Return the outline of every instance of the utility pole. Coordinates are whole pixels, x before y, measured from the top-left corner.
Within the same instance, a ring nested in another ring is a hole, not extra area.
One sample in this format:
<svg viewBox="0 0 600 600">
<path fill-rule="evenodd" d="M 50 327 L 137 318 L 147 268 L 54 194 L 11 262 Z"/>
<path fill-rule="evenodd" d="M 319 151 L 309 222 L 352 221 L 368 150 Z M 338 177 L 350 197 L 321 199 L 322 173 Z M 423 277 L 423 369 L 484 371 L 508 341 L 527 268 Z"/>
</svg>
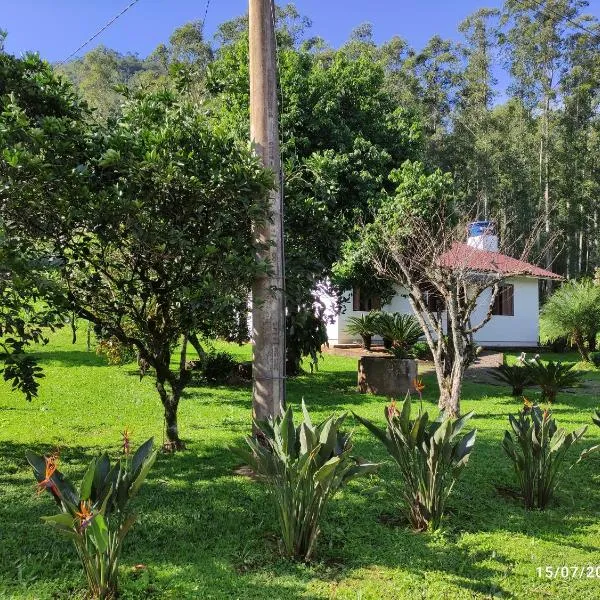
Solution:
<svg viewBox="0 0 600 600">
<path fill-rule="evenodd" d="M 252 293 L 253 383 L 253 415 L 258 421 L 281 414 L 285 405 L 285 316 L 284 283 L 283 220 L 281 166 L 278 121 L 276 56 L 273 0 L 249 0 L 249 60 L 250 82 L 250 136 L 254 150 L 265 166 L 273 171 L 276 177 L 277 189 L 270 191 L 271 222 L 254 225 L 254 236 L 257 243 L 269 245 L 267 249 L 259 252 L 257 259 L 267 260 L 270 266 L 270 273 L 255 280 Z"/>
</svg>

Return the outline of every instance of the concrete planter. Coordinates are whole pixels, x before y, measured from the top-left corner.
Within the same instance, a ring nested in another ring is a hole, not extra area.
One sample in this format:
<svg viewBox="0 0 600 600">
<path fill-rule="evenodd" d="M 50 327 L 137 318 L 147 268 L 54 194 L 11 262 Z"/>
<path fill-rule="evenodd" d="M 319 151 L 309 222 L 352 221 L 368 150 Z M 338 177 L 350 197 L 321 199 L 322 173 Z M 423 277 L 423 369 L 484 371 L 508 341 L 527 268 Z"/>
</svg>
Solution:
<svg viewBox="0 0 600 600">
<path fill-rule="evenodd" d="M 414 381 L 417 377 L 417 362 L 412 359 L 398 359 L 391 356 L 362 356 L 358 361 L 358 391 L 362 393 L 369 393 L 397 398 L 403 398 L 408 391 L 415 392 Z"/>
</svg>

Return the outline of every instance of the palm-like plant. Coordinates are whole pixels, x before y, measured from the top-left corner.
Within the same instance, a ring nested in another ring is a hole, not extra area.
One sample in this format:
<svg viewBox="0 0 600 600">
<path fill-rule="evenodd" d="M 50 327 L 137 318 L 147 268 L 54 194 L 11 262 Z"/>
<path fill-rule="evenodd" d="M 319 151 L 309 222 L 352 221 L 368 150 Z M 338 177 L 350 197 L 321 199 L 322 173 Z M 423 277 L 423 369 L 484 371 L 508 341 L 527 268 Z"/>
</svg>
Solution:
<svg viewBox="0 0 600 600">
<path fill-rule="evenodd" d="M 562 363 L 561 361 L 548 361 L 544 363 L 537 359 L 529 362 L 527 367 L 530 371 L 532 380 L 535 384 L 540 386 L 542 391 L 542 400 L 551 403 L 555 401 L 558 392 L 566 388 L 575 387 L 580 381 L 582 375 L 578 372 L 573 370 L 575 365 Z"/>
<path fill-rule="evenodd" d="M 413 345 L 422 337 L 423 331 L 417 319 L 412 315 L 396 313 L 381 313 L 377 321 L 376 333 L 380 334 L 384 340 L 384 346 L 393 352 L 394 355 L 400 358 L 407 358 Z"/>
<path fill-rule="evenodd" d="M 231 448 L 232 452 L 241 458 L 266 482 L 275 501 L 285 554 L 290 557 L 308 560 L 313 554 L 320 531 L 319 524 L 329 498 L 352 478 L 376 471 L 377 465 L 369 463 L 361 463 L 350 456 L 351 449 L 350 436 L 341 432 L 340 428 L 346 416 L 332 417 L 314 427 L 303 401 L 303 420 L 298 426 L 294 425 L 292 408 L 288 407 L 284 415 L 270 422 L 254 422 L 256 436 L 246 438 L 250 451 L 239 448 Z"/>
<path fill-rule="evenodd" d="M 523 394 L 524 388 L 533 383 L 532 374 L 528 365 L 526 364 L 522 366 L 516 365 L 511 366 L 504 364 L 490 372 L 490 375 L 494 378 L 511 386 L 512 390 L 511 392 L 512 396 L 520 396 Z"/>
<path fill-rule="evenodd" d="M 352 335 L 358 335 L 362 338 L 363 346 L 366 350 L 371 350 L 372 338 L 373 334 L 376 332 L 380 313 L 377 311 L 372 311 L 367 314 L 359 317 L 350 317 L 347 322 L 346 327 L 346 331 Z"/>
<path fill-rule="evenodd" d="M 419 412 L 415 419 L 411 421 L 411 399 L 408 393 L 400 411 L 396 409 L 395 402 L 385 409 L 386 429 L 381 429 L 368 420 L 355 414 L 355 417 L 381 441 L 400 468 L 403 480 L 402 494 L 403 498 L 403 508 L 413 528 L 419 531 L 427 529 L 434 530 L 439 527 L 443 514 L 445 503 L 468 461 L 475 441 L 476 430 L 472 430 L 459 440 L 458 436 L 473 413 L 468 414 L 457 420 L 446 417 L 442 411 L 435 421 L 430 422 L 427 412 Z"/>
<path fill-rule="evenodd" d="M 577 348 L 581 355 L 582 359 L 588 361 L 589 357 L 589 350 L 586 346 L 585 341 L 594 339 L 600 328 L 600 287 L 590 280 L 568 281 L 556 291 L 545 304 L 540 314 L 540 331 L 542 339 L 551 341 L 561 337 L 567 337 Z"/>
<path fill-rule="evenodd" d="M 517 417 L 509 414 L 509 420 L 514 436 L 514 441 L 510 432 L 506 430 L 502 444 L 503 448 L 513 464 L 526 509 L 544 509 L 553 497 L 566 454 L 572 445 L 582 437 L 587 429 L 587 425 L 568 434 L 562 429 L 558 429 L 555 421 L 548 411 L 543 411 L 536 405 L 524 407 Z"/>
</svg>

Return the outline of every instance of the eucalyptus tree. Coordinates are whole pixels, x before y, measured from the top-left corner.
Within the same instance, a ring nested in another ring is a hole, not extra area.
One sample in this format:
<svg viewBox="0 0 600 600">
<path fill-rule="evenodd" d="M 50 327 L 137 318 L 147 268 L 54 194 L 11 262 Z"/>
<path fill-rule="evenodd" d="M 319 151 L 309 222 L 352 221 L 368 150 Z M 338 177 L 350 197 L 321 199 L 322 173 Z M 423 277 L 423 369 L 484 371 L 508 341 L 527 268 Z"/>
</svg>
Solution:
<svg viewBox="0 0 600 600">
<path fill-rule="evenodd" d="M 503 13 L 505 32 L 503 39 L 513 82 L 513 93 L 538 115 L 538 157 L 539 207 L 544 219 L 545 235 L 547 239 L 556 228 L 555 218 L 556 210 L 555 190 L 556 178 L 554 170 L 557 144 L 555 111 L 559 99 L 560 85 L 566 69 L 565 60 L 567 49 L 576 33 L 576 24 L 581 17 L 581 11 L 588 3 L 584 0 L 506 0 Z M 553 251 L 548 247 L 545 259 L 546 266 L 550 267 L 554 259 Z"/>
</svg>

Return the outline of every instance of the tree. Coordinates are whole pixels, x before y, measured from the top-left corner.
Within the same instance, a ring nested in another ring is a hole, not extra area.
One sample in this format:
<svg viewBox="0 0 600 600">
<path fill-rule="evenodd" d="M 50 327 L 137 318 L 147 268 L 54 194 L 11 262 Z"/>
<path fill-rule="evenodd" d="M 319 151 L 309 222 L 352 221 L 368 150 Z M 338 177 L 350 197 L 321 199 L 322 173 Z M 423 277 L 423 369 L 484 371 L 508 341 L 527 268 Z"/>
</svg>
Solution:
<svg viewBox="0 0 600 600">
<path fill-rule="evenodd" d="M 12 382 L 12 387 L 23 392 L 28 400 L 37 395 L 42 370 L 37 364 L 35 357 L 27 352 L 32 344 L 47 342 L 46 332 L 64 324 L 65 311 L 57 281 L 57 264 L 32 243 L 5 211 L 0 212 L 0 350 L 4 366 L 2 370 L 4 379 Z M 0 207 L 4 207 L 10 200 L 11 188 L 11 173 L 21 168 L 22 148 L 28 142 L 36 143 L 41 135 L 41 124 L 52 126 L 62 121 L 80 118 L 83 114 L 69 89 L 54 77 L 48 64 L 31 54 L 19 59 L 5 53 L 0 52 L 0 158 Z M 36 128 L 26 134 L 18 125 L 26 120 L 37 124 Z M 29 192 L 25 184 L 21 189 L 25 197 Z M 61 157 L 53 155 L 53 159 L 58 163 Z M 60 153 L 60 144 L 55 149 Z M 35 202 L 31 197 L 26 202 Z"/>
<path fill-rule="evenodd" d="M 154 370 L 156 387 L 164 408 L 167 438 L 171 449 L 182 448 L 177 418 L 178 404 L 190 376 L 186 363 L 186 337 L 190 331 L 214 336 L 237 326 L 239 314 L 245 314 L 249 290 L 255 275 L 269 266 L 255 262 L 255 247 L 251 234 L 251 222 L 267 218 L 265 195 L 274 181 L 245 147 L 235 142 L 219 124 L 211 121 L 195 106 L 168 93 L 132 96 L 114 127 L 98 128 L 67 120 L 33 120 L 17 106 L 3 124 L 22 143 L 8 147 L 14 157 L 7 161 L 3 213 L 9 236 L 27 235 L 58 263 L 65 301 L 76 315 L 92 322 L 106 335 L 136 349 L 143 363 Z M 176 368 L 171 365 L 173 353 L 183 338 Z M 56 161 L 42 160 L 48 154 L 58 157 Z"/>
<path fill-rule="evenodd" d="M 344 241 L 355 234 L 355 228 L 372 219 L 372 209 L 377 206 L 382 189 L 393 189 L 386 176 L 394 165 L 417 153 L 420 147 L 420 129 L 404 111 L 397 109 L 385 85 L 384 67 L 367 54 L 350 55 L 345 49 L 336 51 L 294 46 L 299 41 L 304 22 L 296 23 L 289 17 L 278 22 L 279 70 L 281 91 L 280 120 L 284 174 L 287 335 L 287 375 L 299 374 L 302 356 L 309 356 L 314 361 L 326 338 L 325 309 L 319 291 L 333 292 L 330 285 L 333 264 L 339 259 Z M 209 87 L 213 97 L 211 104 L 231 130 L 241 138 L 248 135 L 248 70 L 247 39 L 237 26 L 225 27 L 228 43 L 219 49 L 210 70 Z"/>
<path fill-rule="evenodd" d="M 464 372 L 476 354 L 472 336 L 489 321 L 500 284 L 508 275 L 497 269 L 478 269 L 474 266 L 476 250 L 462 243 L 466 222 L 455 213 L 453 193 L 454 185 L 450 174 L 439 171 L 427 173 L 422 163 L 408 161 L 390 175 L 397 185 L 396 192 L 384 199 L 373 223 L 365 228 L 361 241 L 368 264 L 379 277 L 406 290 L 411 307 L 424 332 L 426 340 L 433 355 L 440 395 L 439 406 L 452 416 L 460 415 L 460 397 Z M 473 323 L 476 308 L 483 311 L 483 316 Z"/>
<path fill-rule="evenodd" d="M 561 337 L 566 337 L 576 346 L 583 360 L 589 361 L 589 351 L 595 349 L 595 342 L 597 334 L 600 330 L 600 286 L 594 285 L 593 281 L 585 279 L 580 281 L 569 281 L 556 290 L 543 307 L 540 315 L 541 339 L 551 341 Z M 589 342 L 589 347 L 585 345 Z"/>
</svg>

